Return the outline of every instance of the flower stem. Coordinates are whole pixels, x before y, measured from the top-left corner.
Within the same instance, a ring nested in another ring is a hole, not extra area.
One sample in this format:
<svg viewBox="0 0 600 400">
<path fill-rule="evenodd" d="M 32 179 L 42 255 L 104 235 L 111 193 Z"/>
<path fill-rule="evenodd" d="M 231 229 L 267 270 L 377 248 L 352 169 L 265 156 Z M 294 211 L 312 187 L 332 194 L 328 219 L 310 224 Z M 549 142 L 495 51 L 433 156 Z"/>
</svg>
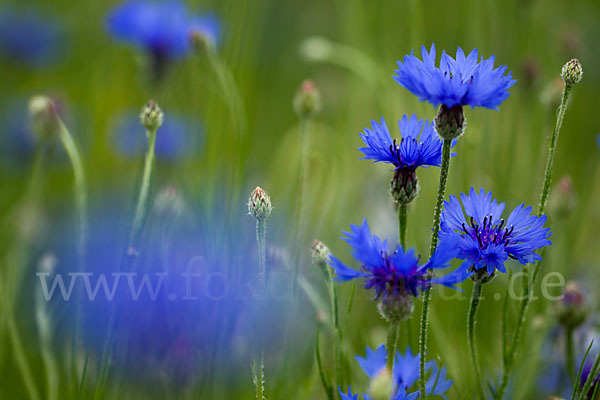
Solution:
<svg viewBox="0 0 600 400">
<path fill-rule="evenodd" d="M 450 163 L 450 153 L 452 140 L 444 139 L 442 149 L 442 162 L 440 170 L 440 175 L 435 209 L 432 230 L 430 256 L 434 254 L 437 244 L 441 213 L 446 187 Z M 429 304 L 431 299 L 431 288 L 427 288 L 423 294 L 423 303 L 420 327 L 419 340 L 420 361 L 419 368 L 419 388 L 426 398 L 425 383 L 425 374 L 427 354 L 427 345 L 428 323 Z"/>
<path fill-rule="evenodd" d="M 343 336 L 339 321 L 338 299 L 337 292 L 337 288 L 333 280 L 333 273 L 331 268 L 327 268 L 327 277 L 330 294 L 332 321 L 336 340 L 334 346 L 334 383 L 338 383 L 334 387 L 344 386 L 343 378 L 342 363 L 343 358 L 342 349 L 342 344 Z"/>
<path fill-rule="evenodd" d="M 519 315 L 513 339 L 507 351 L 505 359 L 503 375 L 501 385 L 495 400 L 501 400 L 505 393 L 507 387 L 510 374 L 512 370 L 515 352 L 527 317 L 527 312 L 530 299 L 529 293 L 531 288 L 536 281 L 542 264 L 538 264 L 538 267 L 534 267 L 532 283 L 529 283 L 528 274 L 524 276 L 524 285 L 525 293 L 519 308 Z M 551 182 L 553 165 L 559 134 L 565 114 L 567 109 L 572 87 L 571 85 L 565 83 L 563 91 L 560 105 L 557 112 L 555 124 L 549 147 L 549 151 L 544 175 L 544 179 L 538 209 L 538 216 L 543 215 L 545 210 Z M 527 267 L 525 272 L 528 272 Z"/>
<path fill-rule="evenodd" d="M 74 198 L 77 211 L 78 227 L 78 238 L 76 247 L 77 255 L 77 268 L 80 273 L 85 272 L 85 254 L 87 235 L 87 187 L 81 154 L 67 127 L 59 120 L 59 136 L 63 146 L 67 153 L 72 166 L 74 177 Z M 76 296 L 76 302 L 77 312 L 75 316 L 75 324 L 73 328 L 73 335 L 71 349 L 71 367 L 74 387 L 76 388 L 79 380 L 77 370 L 77 354 L 80 341 L 81 311 L 81 292 L 77 289 Z"/>
<path fill-rule="evenodd" d="M 474 334 L 476 322 L 476 315 L 480 300 L 481 288 L 481 282 L 475 282 L 472 293 L 471 301 L 468 313 L 467 328 L 467 335 L 470 359 L 471 359 L 471 367 L 474 369 L 477 390 L 481 399 L 485 398 L 482 386 L 481 373 L 479 365 L 476 344 Z"/>
<path fill-rule="evenodd" d="M 146 132 L 148 139 L 148 149 L 145 158 L 142 180 L 134 213 L 134 216 L 125 252 L 124 260 L 122 263 L 121 270 L 130 271 L 133 266 L 139 242 L 144 221 L 148 211 L 148 202 L 152 175 L 155 157 L 156 130 L 149 130 Z M 110 368 L 112 358 L 115 339 L 114 337 L 117 317 L 116 312 L 113 305 L 109 317 L 107 335 L 103 348 L 98 380 L 94 394 L 94 399 L 101 399 L 104 395 L 104 391 Z"/>
<path fill-rule="evenodd" d="M 260 323 L 257 330 L 258 336 L 256 339 L 256 348 L 253 354 L 252 366 L 253 380 L 255 386 L 256 396 L 256 400 L 262 400 L 266 399 L 264 371 L 264 356 L 262 338 L 262 331 Z M 263 301 L 266 294 L 266 219 L 257 219 L 256 228 L 256 235 L 259 258 L 259 280 L 258 284 L 259 292 L 259 303 Z M 259 315 L 261 312 L 262 307 L 258 307 Z M 260 322 L 260 314 L 258 319 Z"/>
<path fill-rule="evenodd" d="M 400 243 L 405 251 L 406 249 L 406 241 L 407 217 L 407 204 L 399 204 L 398 209 L 399 234 Z"/>
<path fill-rule="evenodd" d="M 387 361 L 386 366 L 389 371 L 393 371 L 394 361 L 396 350 L 398 336 L 400 324 L 399 322 L 390 322 L 389 324 L 386 349 L 387 351 Z"/>
<path fill-rule="evenodd" d="M 574 351 L 573 334 L 573 328 L 566 328 L 565 337 L 565 352 L 567 373 L 574 385 L 578 383 L 575 380 Z"/>
</svg>

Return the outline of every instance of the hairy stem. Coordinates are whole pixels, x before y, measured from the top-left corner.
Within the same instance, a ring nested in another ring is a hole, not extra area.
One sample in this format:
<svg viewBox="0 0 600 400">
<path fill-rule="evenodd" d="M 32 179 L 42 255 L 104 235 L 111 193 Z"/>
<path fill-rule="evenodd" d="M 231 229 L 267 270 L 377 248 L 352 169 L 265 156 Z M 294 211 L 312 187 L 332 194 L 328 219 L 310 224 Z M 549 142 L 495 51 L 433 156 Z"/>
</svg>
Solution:
<svg viewBox="0 0 600 400">
<path fill-rule="evenodd" d="M 343 358 L 342 349 L 342 342 L 343 338 L 342 329 L 339 322 L 339 316 L 338 301 L 337 288 L 333 280 L 333 273 L 331 268 L 327 268 L 327 281 L 330 295 L 332 322 L 335 336 L 334 351 L 334 383 L 338 383 L 334 387 L 344 386 L 343 378 L 342 363 Z"/>
<path fill-rule="evenodd" d="M 513 364 L 516 348 L 518 345 L 523 328 L 527 318 L 527 312 L 530 299 L 529 291 L 535 282 L 541 268 L 541 264 L 537 264 L 537 268 L 534 264 L 533 281 L 530 285 L 528 281 L 528 273 L 524 279 L 525 294 L 519 308 L 519 315 L 515 332 L 506 356 L 501 384 L 495 400 L 501 400 L 505 394 Z M 565 84 L 563 91 L 560 105 L 557 111 L 555 124 L 552 136 L 550 142 L 548 155 L 538 209 L 538 217 L 544 214 L 551 183 L 552 173 L 555 155 L 559 134 L 565 114 L 567 109 L 572 87 L 571 85 Z"/>
<path fill-rule="evenodd" d="M 387 353 L 387 361 L 386 366 L 389 371 L 393 371 L 394 361 L 396 350 L 398 335 L 400 326 L 400 322 L 390 322 L 388 328 L 387 343 L 386 347 Z"/>
<path fill-rule="evenodd" d="M 440 176 L 434 214 L 431 239 L 430 256 L 434 254 L 437 244 L 441 213 L 446 187 L 450 163 L 450 153 L 452 140 L 444 139 L 442 149 L 442 162 L 440 172 Z M 425 387 L 426 381 L 425 376 L 427 353 L 427 344 L 429 309 L 429 305 L 431 298 L 431 288 L 428 288 L 423 294 L 423 303 L 420 327 L 419 340 L 420 363 L 419 364 L 419 388 L 422 394 L 426 394 Z"/>
<path fill-rule="evenodd" d="M 474 333 L 475 335 L 476 316 L 480 300 L 481 288 L 481 282 L 475 282 L 472 293 L 471 301 L 468 313 L 467 326 L 467 336 L 471 366 L 474 372 L 477 390 L 480 399 L 485 399 L 483 390 L 477 350 L 475 338 Z"/>
<path fill-rule="evenodd" d="M 406 240 L 407 218 L 407 204 L 400 204 L 398 207 L 398 213 L 399 233 L 399 237 L 400 243 L 405 251 L 406 249 Z"/>
<path fill-rule="evenodd" d="M 266 400 L 264 369 L 264 356 L 262 338 L 262 330 L 260 322 L 257 331 L 258 335 L 255 346 L 256 348 L 253 355 L 252 365 L 253 381 L 255 386 L 256 400 Z M 266 294 L 266 219 L 257 219 L 256 228 L 256 236 L 259 258 L 259 281 L 258 285 L 259 293 L 259 303 L 262 304 Z M 260 321 L 262 307 L 258 307 L 259 314 L 257 319 Z"/>
</svg>

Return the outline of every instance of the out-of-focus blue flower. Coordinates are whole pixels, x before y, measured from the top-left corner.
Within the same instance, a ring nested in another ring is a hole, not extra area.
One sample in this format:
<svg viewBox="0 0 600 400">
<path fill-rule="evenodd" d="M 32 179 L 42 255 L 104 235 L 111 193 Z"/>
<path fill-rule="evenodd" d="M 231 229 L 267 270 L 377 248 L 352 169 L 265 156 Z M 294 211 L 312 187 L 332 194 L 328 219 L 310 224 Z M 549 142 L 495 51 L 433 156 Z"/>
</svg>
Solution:
<svg viewBox="0 0 600 400">
<path fill-rule="evenodd" d="M 367 128 L 360 135 L 366 147 L 358 148 L 364 155 L 363 159 L 369 159 L 375 162 L 383 162 L 393 164 L 398 169 L 415 169 L 421 166 L 440 166 L 442 142 L 434 129 L 433 122 L 425 121 L 414 115 L 409 118 L 405 115 L 399 122 L 399 130 L 401 134 L 400 142 L 392 138 L 383 117 L 380 124 L 372 120 L 372 129 Z"/>
<path fill-rule="evenodd" d="M 38 67 L 47 65 L 57 60 L 62 53 L 61 47 L 63 34 L 59 24 L 55 21 L 44 16 L 34 10 L 21 11 L 4 6 L 0 11 L 0 58 L 7 61 L 20 63 L 32 67 Z"/>
<path fill-rule="evenodd" d="M 183 2 L 177 0 L 159 1 L 137 0 L 130 0 L 115 8 L 108 17 L 108 30 L 116 38 L 139 47 L 148 52 L 156 59 L 161 60 L 176 59 L 185 55 L 189 49 L 190 36 L 194 31 L 199 32 L 212 42 L 218 43 L 220 30 L 219 21 L 214 15 L 210 14 L 203 16 L 190 16 Z"/>
<path fill-rule="evenodd" d="M 599 148 L 600 146 L 600 134 L 598 134 L 596 138 L 596 141 Z"/>
<path fill-rule="evenodd" d="M 451 261 L 458 253 L 457 240 L 452 238 L 442 241 L 429 261 L 423 264 L 419 264 L 419 258 L 415 253 L 414 249 L 406 250 L 398 243 L 393 253 L 389 253 L 387 241 L 371 234 L 366 218 L 361 226 L 351 225 L 351 231 L 343 233 L 347 236 L 342 238 L 354 249 L 352 255 L 361 265 L 361 270 L 356 270 L 347 266 L 334 256 L 330 256 L 329 264 L 336 272 L 336 280 L 343 282 L 359 278 L 365 279 L 365 289 L 375 289 L 375 299 L 381 298 L 385 299 L 392 296 L 402 296 L 407 294 L 417 297 L 419 293 L 434 284 L 439 284 L 449 287 L 461 282 L 468 276 L 467 272 L 460 268 L 442 277 L 427 279 L 427 269 L 443 269 L 449 267 Z"/>
<path fill-rule="evenodd" d="M 585 363 L 582 370 L 580 381 L 580 386 L 582 390 L 585 385 L 593 368 L 594 359 L 588 359 Z M 600 383 L 600 375 L 597 375 L 594 379 L 592 384 L 585 398 L 591 400 L 592 396 L 596 389 L 596 388 Z"/>
<path fill-rule="evenodd" d="M 392 377 L 393 384 L 392 393 L 390 400 L 413 400 L 421 397 L 419 390 L 411 391 L 419 377 L 419 354 L 413 355 L 409 347 L 407 347 L 405 355 L 398 351 L 395 355 Z M 374 351 L 366 347 L 366 357 L 361 357 L 357 356 L 356 359 L 362 370 L 372 379 L 376 379 L 381 373 L 387 373 L 386 360 L 388 355 L 385 346 L 381 345 L 378 349 Z M 436 395 L 446 398 L 445 394 L 449 389 L 453 382 L 446 379 L 446 367 L 439 369 L 435 361 L 429 361 L 426 365 L 426 373 L 430 375 L 426 383 L 425 389 L 428 396 Z M 358 398 L 358 395 L 354 395 L 357 397 L 345 397 L 353 400 Z M 350 388 L 347 393 L 351 396 Z M 365 399 L 369 399 L 367 395 L 364 395 Z"/>
<path fill-rule="evenodd" d="M 461 48 L 457 49 L 456 58 L 452 58 L 443 50 L 439 66 L 436 66 L 436 53 L 435 46 L 433 43 L 429 52 L 422 46 L 422 60 L 414 56 L 412 52 L 404 57 L 402 62 L 398 61 L 398 68 L 395 73 L 394 79 L 402 86 L 418 97 L 420 101 L 426 101 L 435 106 L 442 104 L 448 107 L 459 106 L 483 107 L 495 110 L 509 95 L 508 89 L 515 83 L 510 71 L 506 74 L 507 66 L 494 67 L 494 56 L 484 60 L 482 56 L 478 63 L 478 53 L 476 48 L 466 56 Z"/>
<path fill-rule="evenodd" d="M 200 121 L 196 121 L 177 115 L 169 114 L 165 119 L 163 124 L 159 129 L 157 134 L 155 151 L 157 158 L 170 161 L 182 158 L 192 154 L 196 154 L 201 150 L 203 142 L 203 127 Z M 144 130 L 140 125 L 139 117 L 138 113 L 130 112 L 118 117 L 115 126 L 112 137 L 115 146 L 119 153 L 128 157 L 137 156 L 144 154 L 147 148 L 147 139 L 144 134 Z"/>
<path fill-rule="evenodd" d="M 548 238 L 551 234 L 550 229 L 543 227 L 547 217 L 531 215 L 532 208 L 522 204 L 513 210 L 506 221 L 501 218 L 505 205 L 492 198 L 492 192 L 486 193 L 482 188 L 478 195 L 472 187 L 468 195 L 461 193 L 462 207 L 460 201 L 452 195 L 449 201 L 444 201 L 444 209 L 441 216 L 441 225 L 439 235 L 440 240 L 447 240 L 451 238 L 459 238 L 459 245 L 460 251 L 458 257 L 463 259 L 476 270 L 487 268 L 487 272 L 491 277 L 496 269 L 502 272 L 506 272 L 504 264 L 509 257 L 517 260 L 523 264 L 532 263 L 542 258 L 534 252 L 539 248 L 552 244 Z"/>
</svg>

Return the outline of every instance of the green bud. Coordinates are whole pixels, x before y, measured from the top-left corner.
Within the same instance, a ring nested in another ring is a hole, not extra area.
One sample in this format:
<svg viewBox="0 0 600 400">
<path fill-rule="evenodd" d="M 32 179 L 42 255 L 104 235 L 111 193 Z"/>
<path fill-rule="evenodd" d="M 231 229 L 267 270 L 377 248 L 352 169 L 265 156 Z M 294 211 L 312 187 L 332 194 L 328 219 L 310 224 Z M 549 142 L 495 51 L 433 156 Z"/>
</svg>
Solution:
<svg viewBox="0 0 600 400">
<path fill-rule="evenodd" d="M 171 186 L 167 186 L 158 193 L 155 200 L 154 205 L 155 210 L 160 214 L 167 215 L 178 216 L 182 214 L 185 209 L 185 205 L 183 199 L 181 195 L 177 189 Z"/>
<path fill-rule="evenodd" d="M 36 95 L 31 98 L 28 105 L 32 131 L 41 139 L 50 137 L 58 131 L 60 125 L 60 121 L 54 102 L 49 97 L 41 95 Z"/>
<path fill-rule="evenodd" d="M 294 109 L 296 113 L 300 118 L 311 119 L 317 116 L 321 110 L 321 99 L 320 94 L 313 81 L 311 80 L 305 80 L 295 95 L 293 102 Z"/>
<path fill-rule="evenodd" d="M 390 323 L 397 323 L 406 320 L 412 313 L 414 309 L 414 305 L 412 297 L 406 293 L 402 293 L 398 294 L 390 294 L 380 301 L 378 305 L 378 310 L 383 318 Z"/>
<path fill-rule="evenodd" d="M 215 45 L 214 41 L 198 29 L 193 29 L 189 35 L 189 39 L 192 47 L 198 54 L 202 54 L 206 53 L 209 49 L 213 48 Z"/>
<path fill-rule="evenodd" d="M 583 73 L 582 67 L 578 59 L 574 58 L 567 62 L 562 68 L 561 75 L 566 85 L 573 85 L 581 81 Z"/>
<path fill-rule="evenodd" d="M 577 201 L 573 187 L 573 183 L 571 179 L 567 174 L 560 179 L 557 185 L 553 188 L 548 201 L 548 213 L 553 216 L 560 218 L 565 218 L 572 214 L 575 209 Z"/>
<path fill-rule="evenodd" d="M 463 111 L 463 107 L 459 105 L 449 108 L 442 104 L 435 119 L 435 129 L 439 136 L 444 139 L 451 140 L 456 139 L 462 135 L 466 126 L 466 120 Z"/>
<path fill-rule="evenodd" d="M 573 329 L 583 324 L 589 315 L 590 309 L 587 304 L 585 296 L 582 290 L 578 284 L 574 282 L 568 282 L 563 291 L 563 296 L 557 307 L 557 314 L 559 323 L 568 328 Z"/>
<path fill-rule="evenodd" d="M 251 193 L 248 203 L 249 214 L 253 216 L 259 220 L 263 220 L 270 216 L 272 210 L 272 206 L 270 198 L 264 190 L 258 187 Z"/>
<path fill-rule="evenodd" d="M 330 255 L 330 251 L 326 245 L 320 241 L 315 239 L 312 246 L 311 251 L 312 260 L 313 264 L 321 269 L 326 271 L 328 267 L 327 261 Z"/>
<path fill-rule="evenodd" d="M 397 169 L 391 182 L 390 188 L 392 197 L 396 205 L 405 205 L 413 201 L 418 196 L 419 187 L 415 169 Z"/>
<path fill-rule="evenodd" d="M 162 110 L 154 100 L 150 100 L 142 109 L 140 114 L 140 118 L 141 124 L 146 130 L 151 131 L 156 131 L 163 123 L 164 116 Z"/>
<path fill-rule="evenodd" d="M 478 282 L 482 284 L 488 283 L 494 279 L 496 275 L 496 271 L 494 268 L 494 272 L 490 276 L 489 274 L 486 267 L 480 268 L 481 269 L 476 269 L 473 267 L 471 267 L 471 270 L 475 272 L 469 277 L 475 282 Z"/>
<path fill-rule="evenodd" d="M 371 381 L 369 387 L 369 392 L 373 400 L 389 400 L 391 396 L 394 389 L 394 382 L 392 373 L 385 367 L 376 373 L 375 377 Z M 390 356 L 388 353 L 388 357 Z"/>
</svg>

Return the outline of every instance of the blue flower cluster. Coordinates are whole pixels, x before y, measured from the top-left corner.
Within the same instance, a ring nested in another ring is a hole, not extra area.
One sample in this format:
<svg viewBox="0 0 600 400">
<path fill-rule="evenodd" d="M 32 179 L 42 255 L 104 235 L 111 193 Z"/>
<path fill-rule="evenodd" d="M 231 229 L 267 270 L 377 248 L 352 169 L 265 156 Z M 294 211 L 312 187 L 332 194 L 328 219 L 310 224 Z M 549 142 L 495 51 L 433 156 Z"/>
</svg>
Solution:
<svg viewBox="0 0 600 400">
<path fill-rule="evenodd" d="M 509 95 L 508 89 L 517 81 L 512 79 L 511 71 L 506 74 L 507 66 L 494 67 L 494 56 L 487 59 L 479 58 L 477 48 L 466 56 L 459 46 L 454 59 L 443 50 L 439 66 L 436 66 L 436 51 L 434 43 L 429 51 L 422 45 L 422 60 L 411 54 L 404 57 L 402 62 L 398 61 L 398 68 L 395 73 L 394 79 L 422 101 L 426 101 L 435 106 L 442 104 L 449 108 L 456 106 L 484 107 L 495 110 Z"/>
<path fill-rule="evenodd" d="M 504 264 L 508 258 L 516 259 L 522 264 L 532 263 L 541 259 L 541 256 L 535 253 L 536 250 L 550 244 L 550 228 L 545 228 L 546 216 L 539 216 L 531 215 L 532 208 L 522 204 L 513 210 L 506 220 L 502 219 L 502 214 L 506 205 L 492 198 L 492 192 L 486 193 L 482 188 L 478 195 L 472 187 L 468 195 L 461 193 L 461 202 L 454 196 L 450 196 L 450 200 L 444 202 L 444 208 L 442 212 L 439 236 L 440 240 L 447 240 L 453 238 L 458 238 L 460 251 L 458 257 L 465 260 L 468 266 L 472 266 L 474 270 L 485 269 L 491 277 L 496 271 L 506 272 Z"/>
<path fill-rule="evenodd" d="M 108 18 L 108 30 L 115 38 L 134 45 L 149 53 L 155 58 L 164 59 L 176 59 L 185 55 L 190 47 L 190 37 L 197 32 L 207 40 L 215 45 L 219 43 L 220 29 L 220 24 L 217 18 L 211 14 L 200 16 L 190 16 L 183 2 L 176 0 L 162 1 L 130 0 L 114 8 Z"/>
<path fill-rule="evenodd" d="M 351 231 L 343 233 L 347 236 L 343 238 L 353 249 L 352 255 L 361 265 L 361 269 L 357 270 L 349 267 L 334 256 L 330 256 L 329 263 L 336 273 L 338 281 L 343 282 L 359 278 L 365 279 L 364 288 L 375 290 L 375 299 L 410 295 L 416 297 L 423 291 L 434 284 L 438 284 L 450 287 L 465 280 L 469 273 L 464 269 L 457 269 L 452 272 L 441 277 L 430 279 L 427 274 L 427 270 L 444 269 L 450 267 L 450 261 L 458 255 L 458 247 L 455 239 L 446 240 L 441 242 L 433 256 L 425 264 L 419 264 L 419 258 L 413 249 L 405 250 L 398 243 L 393 252 L 389 252 L 387 240 L 382 240 L 371 232 L 365 219 L 361 226 L 351 225 Z"/>
<path fill-rule="evenodd" d="M 421 397 L 419 390 L 411 391 L 419 376 L 419 355 L 413 355 L 409 347 L 404 355 L 398 350 L 395 355 L 394 364 L 392 375 L 392 384 L 390 400 L 413 400 Z M 380 375 L 389 373 L 386 367 L 386 360 L 388 356 L 385 346 L 381 345 L 376 351 L 366 348 L 366 357 L 355 357 L 361 368 L 372 380 L 377 379 Z M 435 361 L 429 361 L 426 366 L 427 373 L 429 374 L 425 389 L 428 396 L 441 396 L 446 399 L 445 394 L 452 385 L 452 380 L 446 380 L 446 367 L 439 369 Z M 351 388 L 345 393 L 340 389 L 340 394 L 343 400 L 359 400 L 359 394 L 352 394 Z M 369 400 L 371 399 L 367 394 L 363 394 L 364 400 Z"/>
</svg>

